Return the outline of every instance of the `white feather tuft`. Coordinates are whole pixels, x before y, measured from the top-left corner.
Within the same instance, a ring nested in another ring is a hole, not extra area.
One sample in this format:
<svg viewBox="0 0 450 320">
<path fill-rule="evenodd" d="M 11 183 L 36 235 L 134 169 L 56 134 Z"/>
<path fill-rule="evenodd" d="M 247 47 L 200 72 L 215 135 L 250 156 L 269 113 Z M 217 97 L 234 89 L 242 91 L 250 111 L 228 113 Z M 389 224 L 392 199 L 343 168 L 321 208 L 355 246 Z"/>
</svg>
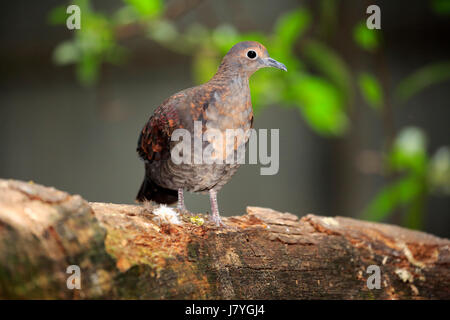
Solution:
<svg viewBox="0 0 450 320">
<path fill-rule="evenodd" d="M 181 221 L 180 221 L 178 213 L 173 209 L 170 207 L 165 206 L 167 205 L 160 205 L 157 209 L 152 212 L 156 216 L 152 219 L 154 220 L 160 224 L 172 224 L 181 225 Z"/>
</svg>

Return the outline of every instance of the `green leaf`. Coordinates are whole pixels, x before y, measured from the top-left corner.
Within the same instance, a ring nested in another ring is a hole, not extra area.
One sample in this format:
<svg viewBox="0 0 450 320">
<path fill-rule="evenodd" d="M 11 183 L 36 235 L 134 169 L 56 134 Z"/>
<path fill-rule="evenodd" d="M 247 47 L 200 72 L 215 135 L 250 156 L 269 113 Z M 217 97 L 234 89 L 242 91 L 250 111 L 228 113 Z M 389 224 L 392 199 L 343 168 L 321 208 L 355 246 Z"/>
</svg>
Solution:
<svg viewBox="0 0 450 320">
<path fill-rule="evenodd" d="M 450 62 L 448 61 L 443 62 L 433 63 L 427 66 L 421 68 L 417 70 L 407 77 L 400 82 L 395 91 L 395 95 L 397 99 L 401 102 L 405 102 L 413 96 L 419 93 L 425 89 L 430 86 L 450 79 Z"/>
<path fill-rule="evenodd" d="M 441 15 L 449 15 L 450 13 L 450 1 L 446 0 L 432 0 L 431 3 L 431 7 L 434 12 Z"/>
<path fill-rule="evenodd" d="M 49 12 L 49 13 L 47 17 L 47 22 L 52 25 L 56 25 L 65 24 L 68 17 L 68 15 L 66 11 L 68 7 L 63 6 L 59 6 L 54 8 Z"/>
<path fill-rule="evenodd" d="M 388 156 L 390 167 L 397 172 L 405 172 L 404 177 L 388 185 L 381 190 L 363 213 L 363 217 L 367 219 L 378 221 L 382 220 L 398 208 L 405 208 L 404 223 L 411 228 L 418 228 L 422 226 L 424 207 L 424 197 L 428 188 L 426 179 L 427 169 L 426 139 L 423 131 L 418 128 L 412 127 L 407 127 L 401 131 L 395 140 L 391 151 Z"/>
<path fill-rule="evenodd" d="M 415 177 L 408 177 L 402 179 L 387 186 L 382 189 L 371 202 L 363 213 L 362 217 L 365 219 L 375 221 L 381 221 L 387 217 L 397 208 L 401 206 L 405 206 L 421 193 L 422 189 L 422 184 Z"/>
<path fill-rule="evenodd" d="M 414 127 L 406 127 L 399 133 L 394 142 L 393 148 L 389 154 L 389 163 L 392 169 L 396 171 L 404 171 L 406 170 L 411 171 L 417 175 L 421 175 L 425 174 L 427 162 L 426 143 L 426 138 L 425 134 L 421 129 Z"/>
<path fill-rule="evenodd" d="M 353 92 L 351 75 L 348 68 L 345 63 L 333 50 L 322 43 L 310 39 L 309 41 L 305 42 L 303 51 L 307 60 L 331 81 L 332 81 L 334 85 L 338 87 L 342 95 L 343 99 L 349 102 L 353 99 Z"/>
<path fill-rule="evenodd" d="M 193 72 L 195 81 L 199 84 L 204 83 L 210 80 L 217 70 L 218 66 L 220 62 L 220 58 L 218 56 L 216 51 L 204 47 L 199 50 L 194 57 L 193 66 Z"/>
<path fill-rule="evenodd" d="M 319 133 L 328 136 L 333 136 L 342 135 L 346 130 L 348 126 L 348 119 L 345 113 L 342 109 L 342 102 L 337 88 L 327 81 L 317 77 L 306 77 L 298 80 L 292 87 L 293 93 L 296 99 L 297 106 L 301 109 L 302 113 L 309 125 Z"/>
<path fill-rule="evenodd" d="M 133 7 L 129 6 L 124 6 L 116 11 L 113 16 L 112 20 L 115 25 L 124 25 L 131 24 L 139 20 L 139 15 Z"/>
<path fill-rule="evenodd" d="M 281 102 L 281 95 L 286 86 L 282 80 L 279 73 L 274 70 L 265 69 L 261 70 L 253 75 L 250 80 L 250 87 L 252 100 L 253 110 L 256 112 L 265 106 Z"/>
<path fill-rule="evenodd" d="M 125 0 L 125 2 L 126 2 L 132 6 L 141 16 L 146 17 L 152 17 L 159 16 L 162 12 L 164 8 L 163 1 L 161 0 Z"/>
<path fill-rule="evenodd" d="M 100 68 L 103 62 L 108 62 L 115 63 L 120 62 L 124 52 L 117 44 L 113 32 L 113 28 L 110 19 L 103 15 L 93 11 L 90 6 L 90 1 L 84 0 L 79 0 L 75 3 L 80 6 L 82 12 L 81 17 L 81 29 L 74 31 L 73 47 L 67 45 L 61 49 L 59 57 L 62 62 L 68 62 L 75 59 L 74 55 L 70 55 L 70 50 L 74 51 L 77 50 L 79 55 L 76 60 L 77 62 L 77 75 L 80 82 L 84 85 L 92 85 L 97 81 Z"/>
<path fill-rule="evenodd" d="M 78 78 L 82 84 L 86 86 L 90 86 L 94 84 L 98 77 L 100 66 L 100 62 L 99 57 L 93 54 L 86 54 L 82 56 L 82 57 L 77 66 L 77 74 Z"/>
<path fill-rule="evenodd" d="M 216 28 L 212 33 L 212 40 L 215 46 L 219 49 L 222 54 L 224 54 L 230 50 L 233 45 L 239 42 L 239 35 L 237 30 L 231 25 L 225 24 L 227 25 L 221 25 Z"/>
<path fill-rule="evenodd" d="M 368 29 L 365 22 L 361 22 L 357 25 L 356 25 L 353 31 L 353 37 L 355 42 L 363 49 L 370 52 L 374 51 L 379 47 L 380 43 L 380 31 L 376 29 Z"/>
<path fill-rule="evenodd" d="M 381 86 L 377 80 L 372 74 L 366 73 L 361 73 L 358 78 L 358 84 L 362 95 L 368 105 L 377 110 L 381 108 L 383 101 L 383 95 Z"/>
<path fill-rule="evenodd" d="M 64 65 L 72 63 L 79 61 L 80 57 L 81 56 L 80 51 L 76 45 L 73 41 L 66 41 L 61 43 L 54 49 L 53 54 L 53 59 L 56 64 L 60 65 Z"/>
<path fill-rule="evenodd" d="M 431 188 L 434 192 L 443 194 L 450 195 L 450 147 L 445 146 L 438 149 L 431 159 L 428 171 L 428 180 Z"/>
<path fill-rule="evenodd" d="M 200 48 L 206 47 L 210 50 L 216 50 L 212 44 L 210 31 L 205 27 L 199 24 L 195 23 L 187 28 L 182 35 L 181 39 L 185 48 L 182 51 L 186 50 L 186 54 L 194 55 Z M 176 43 L 175 46 L 179 47 L 179 43 Z"/>
<path fill-rule="evenodd" d="M 418 182 L 417 185 L 420 189 L 419 189 L 417 194 L 411 200 L 409 204 L 405 215 L 403 221 L 404 226 L 410 229 L 414 229 L 418 230 L 422 229 L 423 225 L 423 220 L 424 214 L 426 189 L 424 183 Z"/>
<path fill-rule="evenodd" d="M 152 25 L 149 31 L 150 31 L 152 39 L 161 43 L 168 43 L 173 42 L 177 39 L 178 35 L 178 31 L 173 23 L 167 20 L 158 20 L 160 21 L 155 21 Z"/>
<path fill-rule="evenodd" d="M 291 48 L 293 45 L 296 39 L 300 37 L 306 30 L 310 23 L 311 19 L 309 12 L 305 9 L 300 8 L 296 10 L 291 11 L 281 16 L 277 21 L 275 28 L 275 35 L 280 44 L 287 48 Z"/>
</svg>

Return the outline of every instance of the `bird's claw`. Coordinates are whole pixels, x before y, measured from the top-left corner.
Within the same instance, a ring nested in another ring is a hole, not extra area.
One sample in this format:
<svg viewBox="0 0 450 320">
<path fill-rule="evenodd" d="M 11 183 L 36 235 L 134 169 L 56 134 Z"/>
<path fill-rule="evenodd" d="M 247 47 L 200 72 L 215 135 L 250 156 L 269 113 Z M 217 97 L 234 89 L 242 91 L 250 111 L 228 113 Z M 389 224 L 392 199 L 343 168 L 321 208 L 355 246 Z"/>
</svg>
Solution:
<svg viewBox="0 0 450 320">
<path fill-rule="evenodd" d="M 192 216 L 194 216 L 194 213 L 190 212 L 189 210 L 184 207 L 185 208 L 181 208 L 177 207 L 177 209 L 181 215 Z"/>
<path fill-rule="evenodd" d="M 218 227 L 224 227 L 225 225 L 220 217 L 221 216 L 215 215 L 211 215 L 210 218 L 213 223 Z"/>
<path fill-rule="evenodd" d="M 224 229 L 236 231 L 237 229 L 237 228 L 226 224 L 222 221 L 221 217 L 217 215 L 210 215 L 210 220 L 219 228 L 224 228 Z"/>
</svg>

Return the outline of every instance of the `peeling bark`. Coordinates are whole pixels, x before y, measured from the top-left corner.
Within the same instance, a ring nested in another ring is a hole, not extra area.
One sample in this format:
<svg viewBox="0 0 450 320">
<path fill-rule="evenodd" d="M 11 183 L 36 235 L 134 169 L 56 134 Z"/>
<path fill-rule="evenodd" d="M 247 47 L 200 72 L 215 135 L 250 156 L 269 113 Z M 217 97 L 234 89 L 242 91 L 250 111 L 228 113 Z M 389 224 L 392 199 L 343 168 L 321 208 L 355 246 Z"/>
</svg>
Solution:
<svg viewBox="0 0 450 320">
<path fill-rule="evenodd" d="M 103 298 L 176 299 L 450 299 L 450 241 L 424 233 L 385 224 L 365 222 L 343 217 L 332 218 L 308 215 L 300 219 L 294 215 L 264 208 L 247 207 L 247 215 L 223 218 L 229 228 L 218 228 L 208 222 L 208 217 L 200 214 L 195 218 L 182 216 L 182 225 L 157 224 L 151 205 L 141 206 L 98 203 L 88 203 L 79 196 L 34 184 L 11 180 L 0 180 L 0 298 L 53 298 L 76 299 Z M 81 270 L 81 289 L 68 290 L 66 269 L 70 265 L 78 265 Z M 366 269 L 371 265 L 379 266 L 381 273 L 381 289 L 369 289 L 366 284 L 369 274 Z M 200 226 L 202 217 L 206 222 Z"/>
</svg>

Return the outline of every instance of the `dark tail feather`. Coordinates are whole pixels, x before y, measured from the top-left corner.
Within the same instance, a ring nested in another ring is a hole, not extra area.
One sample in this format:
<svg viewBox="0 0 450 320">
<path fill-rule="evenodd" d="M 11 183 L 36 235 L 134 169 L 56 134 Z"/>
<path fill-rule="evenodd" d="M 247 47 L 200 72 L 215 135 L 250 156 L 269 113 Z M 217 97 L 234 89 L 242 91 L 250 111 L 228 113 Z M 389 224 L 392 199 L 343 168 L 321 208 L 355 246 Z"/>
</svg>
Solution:
<svg viewBox="0 0 450 320">
<path fill-rule="evenodd" d="M 140 203 L 146 200 L 150 201 L 154 201 L 158 203 L 165 204 L 170 204 L 175 203 L 178 199 L 178 191 L 164 188 L 157 185 L 149 179 L 148 179 L 146 175 L 136 198 Z"/>
</svg>

